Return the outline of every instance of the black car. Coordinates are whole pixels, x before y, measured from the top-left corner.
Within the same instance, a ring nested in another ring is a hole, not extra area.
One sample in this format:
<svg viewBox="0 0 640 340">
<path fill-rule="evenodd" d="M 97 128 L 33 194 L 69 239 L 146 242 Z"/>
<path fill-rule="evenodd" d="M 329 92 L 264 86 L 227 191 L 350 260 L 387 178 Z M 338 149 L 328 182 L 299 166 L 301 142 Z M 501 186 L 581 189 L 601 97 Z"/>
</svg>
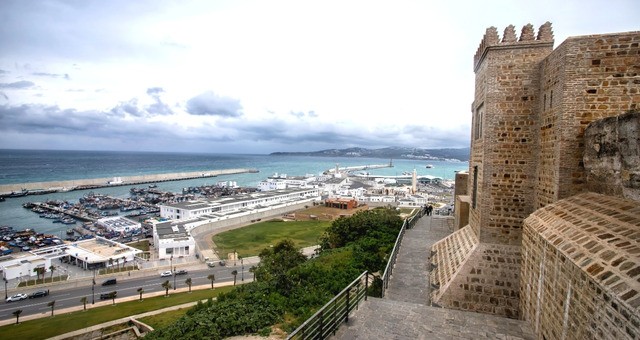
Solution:
<svg viewBox="0 0 640 340">
<path fill-rule="evenodd" d="M 102 286 L 113 285 L 117 284 L 117 280 L 114 278 L 106 280 L 102 284 Z"/>
<path fill-rule="evenodd" d="M 114 292 L 106 293 L 101 293 L 100 296 L 100 300 L 112 299 L 111 293 L 112 294 L 114 299 L 117 295 L 117 293 L 115 290 Z"/>
<path fill-rule="evenodd" d="M 175 275 L 184 275 L 188 274 L 187 270 L 179 270 L 175 272 Z"/>
<path fill-rule="evenodd" d="M 29 299 L 41 297 L 47 296 L 49 294 L 48 290 L 39 290 L 41 291 L 37 291 L 30 294 L 28 296 Z"/>
</svg>

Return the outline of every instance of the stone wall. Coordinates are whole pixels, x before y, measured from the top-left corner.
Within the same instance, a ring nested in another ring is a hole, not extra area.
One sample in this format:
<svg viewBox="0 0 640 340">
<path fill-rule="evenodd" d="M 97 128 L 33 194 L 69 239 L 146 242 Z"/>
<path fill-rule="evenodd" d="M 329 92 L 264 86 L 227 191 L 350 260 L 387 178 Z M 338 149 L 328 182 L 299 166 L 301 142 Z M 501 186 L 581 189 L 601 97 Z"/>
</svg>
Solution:
<svg viewBox="0 0 640 340">
<path fill-rule="evenodd" d="M 584 163 L 586 175 L 586 190 L 635 200 L 640 202 L 640 110 L 618 116 L 604 119 L 591 123 L 585 131 L 585 144 Z"/>
<path fill-rule="evenodd" d="M 590 123 L 603 118 L 617 116 L 623 113 L 640 108 L 640 31 L 613 34 L 570 37 L 549 55 L 540 65 L 541 80 L 538 99 L 538 109 L 540 116 L 537 125 L 540 140 L 538 150 L 538 160 L 535 207 L 539 208 L 556 201 L 584 191 L 586 179 L 583 156 L 585 146 L 584 135 L 585 130 Z"/>
<path fill-rule="evenodd" d="M 556 202 L 538 210 L 524 221 L 524 230 L 520 289 L 522 317 L 530 323 L 540 339 L 640 339 L 640 223 L 640 203 L 636 201 L 592 193 L 584 193 Z"/>
</svg>

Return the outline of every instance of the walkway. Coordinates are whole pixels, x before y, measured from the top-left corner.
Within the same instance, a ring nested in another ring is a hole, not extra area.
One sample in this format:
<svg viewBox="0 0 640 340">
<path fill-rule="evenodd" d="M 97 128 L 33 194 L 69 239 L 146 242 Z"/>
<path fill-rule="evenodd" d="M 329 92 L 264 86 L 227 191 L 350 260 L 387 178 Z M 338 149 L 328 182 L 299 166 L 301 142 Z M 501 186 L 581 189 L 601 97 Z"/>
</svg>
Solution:
<svg viewBox="0 0 640 340">
<path fill-rule="evenodd" d="M 452 232 L 452 220 L 446 217 L 436 216 L 425 216 L 411 229 L 407 230 L 400 248 L 393 275 L 384 299 L 370 298 L 355 311 L 346 325 L 341 326 L 334 338 L 341 339 L 534 339 L 533 333 L 526 322 L 485 314 L 432 307 L 429 296 L 428 256 L 432 245 Z"/>
</svg>

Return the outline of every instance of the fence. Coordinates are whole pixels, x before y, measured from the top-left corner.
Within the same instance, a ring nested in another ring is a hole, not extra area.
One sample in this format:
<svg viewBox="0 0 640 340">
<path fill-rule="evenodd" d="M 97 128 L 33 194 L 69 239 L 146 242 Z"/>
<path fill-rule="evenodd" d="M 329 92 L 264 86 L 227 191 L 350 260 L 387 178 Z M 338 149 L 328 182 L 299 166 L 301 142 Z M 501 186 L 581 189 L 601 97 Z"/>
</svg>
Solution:
<svg viewBox="0 0 640 340">
<path fill-rule="evenodd" d="M 366 302 L 369 285 L 369 275 L 366 270 L 355 280 L 288 336 L 287 339 L 325 339 L 334 333 L 342 322 L 348 322 L 349 314 L 353 309 L 357 309 L 359 303 L 363 298 Z M 382 278 L 381 293 L 380 297 L 383 297 L 395 264 L 398 250 L 406 230 L 411 228 L 416 224 L 417 220 L 424 215 L 424 209 L 420 209 L 417 214 L 404 221 L 397 237 Z M 362 289 L 363 280 L 364 282 L 364 289 Z"/>
<path fill-rule="evenodd" d="M 357 309 L 359 303 L 362 299 L 366 300 L 369 283 L 369 273 L 365 271 L 337 295 L 288 336 L 287 339 L 325 339 L 334 333 L 342 322 L 348 322 L 349 314 L 352 310 Z"/>
</svg>

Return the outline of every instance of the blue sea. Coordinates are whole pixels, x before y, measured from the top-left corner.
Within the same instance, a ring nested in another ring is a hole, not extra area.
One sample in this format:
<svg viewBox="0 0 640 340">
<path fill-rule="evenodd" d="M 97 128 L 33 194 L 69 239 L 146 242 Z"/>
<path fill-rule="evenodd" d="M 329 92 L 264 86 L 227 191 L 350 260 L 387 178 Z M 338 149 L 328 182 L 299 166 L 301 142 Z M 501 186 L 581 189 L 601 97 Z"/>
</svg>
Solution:
<svg viewBox="0 0 640 340">
<path fill-rule="evenodd" d="M 158 188 L 165 191 L 180 192 L 182 188 L 192 186 L 211 185 L 221 181 L 234 181 L 241 186 L 256 187 L 259 182 L 276 173 L 291 176 L 302 176 L 308 174 L 319 174 L 338 165 L 342 167 L 387 164 L 392 161 L 394 167 L 368 170 L 370 174 L 387 175 L 400 175 L 404 172 L 410 172 L 416 169 L 418 175 L 430 175 L 453 180 L 456 171 L 468 170 L 468 162 L 458 162 L 423 160 L 364 158 L 231 154 L 132 152 L 90 151 L 26 150 L 0 150 L 0 184 L 9 184 L 95 178 L 105 178 L 164 173 L 189 172 L 224 169 L 252 168 L 257 169 L 258 173 L 230 175 L 199 179 L 158 183 Z M 17 229 L 32 228 L 39 232 L 62 235 L 69 226 L 53 223 L 22 207 L 22 203 L 32 201 L 43 201 L 51 199 L 65 200 L 75 202 L 89 191 L 87 190 L 14 198 L 7 198 L 5 202 L 0 202 L 0 226 L 8 225 Z M 131 186 L 122 186 L 107 188 L 95 189 L 91 191 L 119 197 L 128 197 Z M 434 166 L 426 169 L 427 163 Z"/>
</svg>

